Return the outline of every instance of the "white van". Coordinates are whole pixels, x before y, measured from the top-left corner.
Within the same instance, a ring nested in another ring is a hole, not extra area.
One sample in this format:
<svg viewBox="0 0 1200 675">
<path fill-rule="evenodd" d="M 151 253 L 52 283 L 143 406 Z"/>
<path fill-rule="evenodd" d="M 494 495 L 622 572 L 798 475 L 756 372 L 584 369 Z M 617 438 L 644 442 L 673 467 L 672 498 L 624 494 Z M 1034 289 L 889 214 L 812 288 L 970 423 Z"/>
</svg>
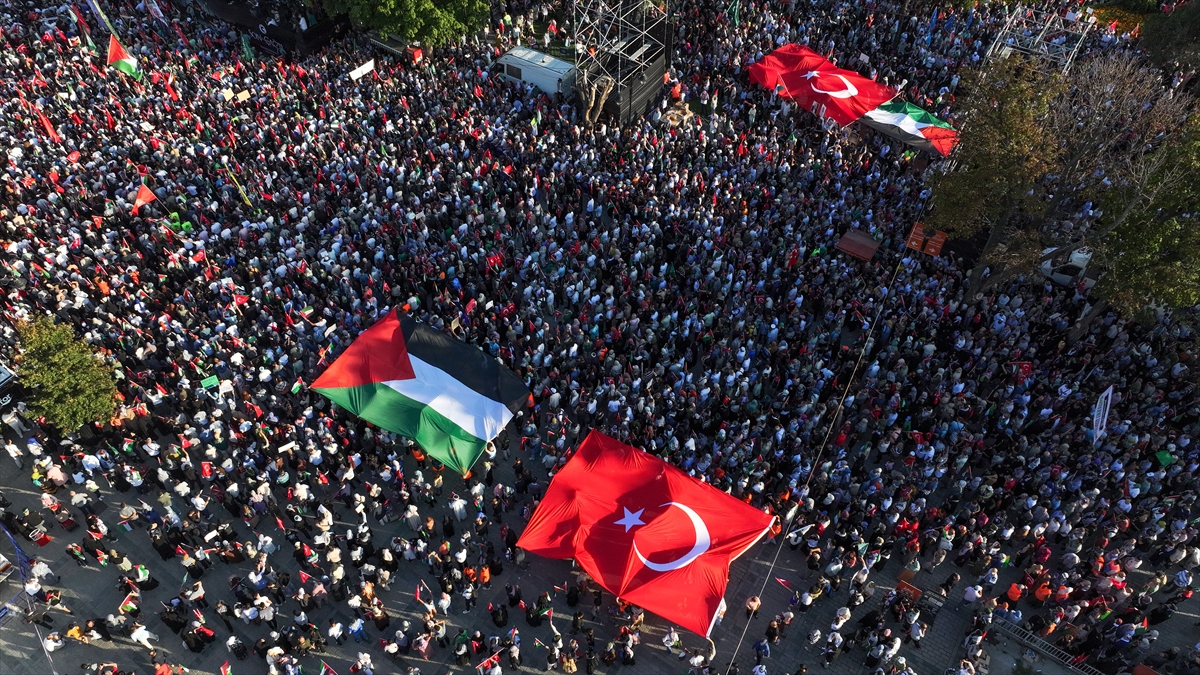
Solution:
<svg viewBox="0 0 1200 675">
<path fill-rule="evenodd" d="M 549 94 L 560 93 L 569 98 L 575 89 L 576 67 L 568 62 L 529 48 L 517 46 L 513 48 L 494 62 L 493 70 L 509 80 L 529 83 Z"/>
</svg>

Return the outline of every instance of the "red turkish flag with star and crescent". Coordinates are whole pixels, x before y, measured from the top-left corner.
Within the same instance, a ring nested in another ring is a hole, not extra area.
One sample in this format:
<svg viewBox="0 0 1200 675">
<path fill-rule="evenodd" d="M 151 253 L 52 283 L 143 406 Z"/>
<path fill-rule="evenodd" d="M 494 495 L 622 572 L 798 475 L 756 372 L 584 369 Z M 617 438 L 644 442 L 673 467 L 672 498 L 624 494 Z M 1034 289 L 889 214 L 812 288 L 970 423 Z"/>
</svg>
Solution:
<svg viewBox="0 0 1200 675">
<path fill-rule="evenodd" d="M 708 637 L 726 589 L 730 564 L 768 532 L 774 518 L 644 452 L 593 430 L 552 482 L 518 542 L 519 547 L 547 558 L 573 559 L 606 590 L 691 631 Z"/>
<path fill-rule="evenodd" d="M 758 62 L 749 67 L 750 78 L 759 85 L 774 90 L 782 96 L 794 100 L 806 109 L 812 109 L 814 105 L 825 106 L 824 114 L 844 127 L 856 121 L 866 113 L 888 102 L 897 95 L 896 91 L 856 72 L 836 67 L 825 58 L 807 47 L 794 44 L 787 44 L 773 51 Z"/>
</svg>

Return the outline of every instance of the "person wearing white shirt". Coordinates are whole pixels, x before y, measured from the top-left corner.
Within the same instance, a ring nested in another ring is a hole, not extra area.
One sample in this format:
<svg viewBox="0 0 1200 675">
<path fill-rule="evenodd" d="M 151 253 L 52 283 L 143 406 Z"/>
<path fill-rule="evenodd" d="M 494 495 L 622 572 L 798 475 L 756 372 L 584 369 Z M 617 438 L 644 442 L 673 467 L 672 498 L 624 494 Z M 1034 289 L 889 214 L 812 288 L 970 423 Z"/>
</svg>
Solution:
<svg viewBox="0 0 1200 675">
<path fill-rule="evenodd" d="M 18 446 L 10 439 L 5 442 L 5 449 L 16 464 L 19 470 L 23 468 L 22 456 L 24 454 Z"/>
<path fill-rule="evenodd" d="M 345 632 L 343 624 L 333 619 L 330 619 L 329 626 L 327 633 L 331 641 L 335 642 L 339 647 L 343 644 L 345 637 Z"/>
<path fill-rule="evenodd" d="M 53 652 L 63 647 L 65 643 L 56 631 L 47 635 L 43 641 L 43 645 L 47 653 Z"/>
</svg>

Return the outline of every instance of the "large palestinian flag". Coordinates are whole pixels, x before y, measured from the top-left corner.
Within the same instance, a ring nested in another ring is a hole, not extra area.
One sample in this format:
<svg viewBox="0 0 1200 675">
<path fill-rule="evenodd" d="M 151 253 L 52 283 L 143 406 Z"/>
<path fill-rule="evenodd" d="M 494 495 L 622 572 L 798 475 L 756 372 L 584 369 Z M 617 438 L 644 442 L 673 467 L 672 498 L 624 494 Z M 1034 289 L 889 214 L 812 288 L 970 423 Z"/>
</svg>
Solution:
<svg viewBox="0 0 1200 675">
<path fill-rule="evenodd" d="M 868 126 L 918 148 L 939 154 L 944 157 L 949 155 L 958 141 L 958 133 L 952 126 L 920 107 L 907 102 L 892 101 L 865 113 L 859 121 Z"/>
<path fill-rule="evenodd" d="M 310 387 L 363 419 L 395 433 L 414 439 L 426 452 L 460 473 L 467 473 L 489 440 L 493 440 L 527 401 L 530 393 L 520 378 L 484 352 L 393 310 L 362 334 Z"/>
</svg>

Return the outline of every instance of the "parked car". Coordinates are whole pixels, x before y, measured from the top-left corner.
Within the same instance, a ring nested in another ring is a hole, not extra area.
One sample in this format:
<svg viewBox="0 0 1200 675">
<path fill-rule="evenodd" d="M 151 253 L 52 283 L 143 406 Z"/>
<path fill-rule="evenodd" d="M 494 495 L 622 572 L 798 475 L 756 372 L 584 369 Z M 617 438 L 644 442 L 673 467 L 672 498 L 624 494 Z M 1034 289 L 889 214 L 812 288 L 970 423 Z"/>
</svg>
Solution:
<svg viewBox="0 0 1200 675">
<path fill-rule="evenodd" d="M 1099 275 L 1097 270 L 1089 270 L 1089 264 L 1093 257 L 1093 253 L 1088 248 L 1084 247 L 1071 252 L 1068 261 L 1050 259 L 1042 263 L 1041 268 L 1042 274 L 1050 279 L 1056 284 L 1063 286 L 1077 286 L 1081 284 L 1084 291 L 1095 285 Z M 1056 248 L 1052 247 L 1042 250 L 1043 256 L 1051 254 Z"/>
</svg>

